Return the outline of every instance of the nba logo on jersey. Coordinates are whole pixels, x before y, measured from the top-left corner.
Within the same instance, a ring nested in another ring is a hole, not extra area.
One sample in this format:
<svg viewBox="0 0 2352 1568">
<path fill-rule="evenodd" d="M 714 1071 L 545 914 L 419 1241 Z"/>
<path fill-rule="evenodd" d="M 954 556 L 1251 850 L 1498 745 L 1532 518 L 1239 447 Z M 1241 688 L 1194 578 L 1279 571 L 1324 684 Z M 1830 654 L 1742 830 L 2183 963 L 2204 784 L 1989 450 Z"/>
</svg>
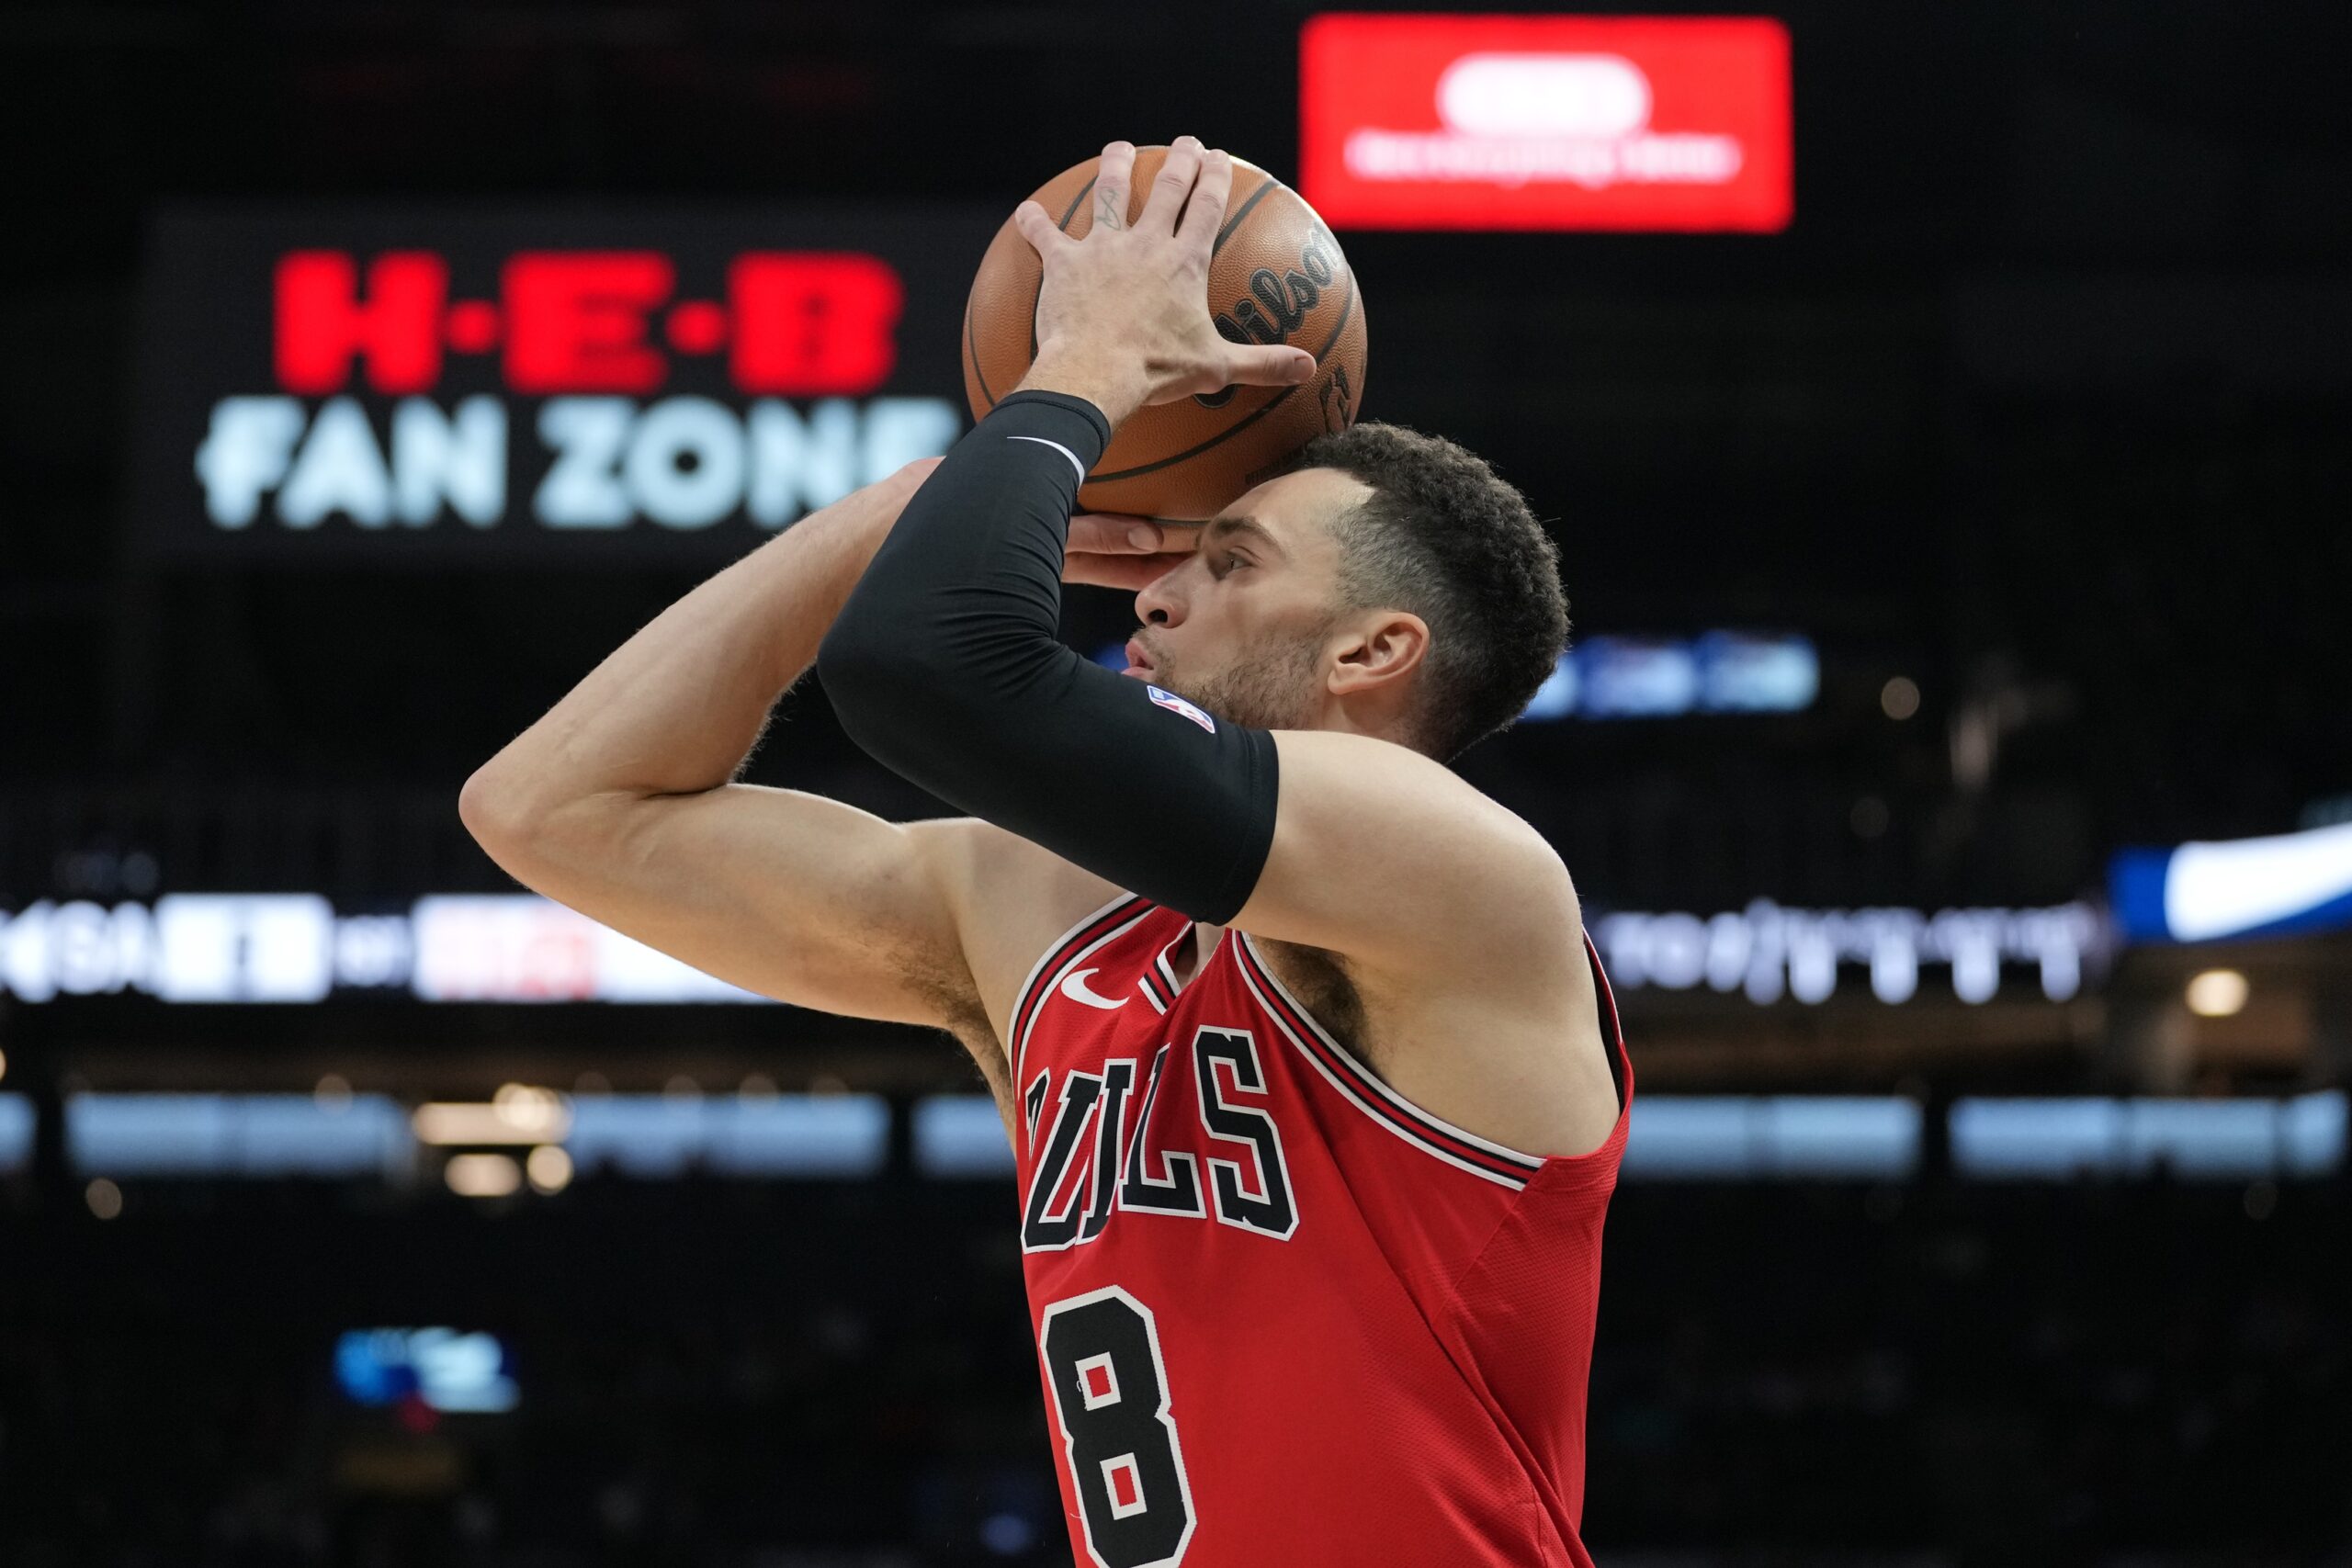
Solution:
<svg viewBox="0 0 2352 1568">
<path fill-rule="evenodd" d="M 1147 682 L 1147 690 L 1152 702 L 1163 707 L 1181 714 L 1212 734 L 1216 732 L 1216 722 L 1212 716 L 1188 700 Z"/>
</svg>

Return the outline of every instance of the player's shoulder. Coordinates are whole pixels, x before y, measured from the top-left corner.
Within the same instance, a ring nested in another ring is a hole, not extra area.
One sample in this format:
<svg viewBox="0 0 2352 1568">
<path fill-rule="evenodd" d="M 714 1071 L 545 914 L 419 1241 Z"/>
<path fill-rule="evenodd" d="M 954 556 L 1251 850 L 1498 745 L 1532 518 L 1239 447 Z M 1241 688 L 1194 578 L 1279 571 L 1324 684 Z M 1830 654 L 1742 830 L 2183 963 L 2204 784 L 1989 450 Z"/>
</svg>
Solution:
<svg viewBox="0 0 2352 1568">
<path fill-rule="evenodd" d="M 1327 729 L 1273 731 L 1283 785 L 1295 805 L 1302 794 L 1319 793 L 1334 809 L 1329 818 L 1351 833 L 1402 831 L 1420 841 L 1443 840 L 1463 852 L 1476 848 L 1478 864 L 1555 892 L 1573 903 L 1573 886 L 1558 852 L 1535 827 L 1443 762 L 1427 754 L 1382 738 Z"/>
<path fill-rule="evenodd" d="M 1438 806 L 1452 816 L 1487 830 L 1506 834 L 1516 840 L 1542 842 L 1540 834 L 1522 818 L 1436 758 L 1390 739 L 1345 731 L 1283 728 L 1272 732 L 1283 782 L 1341 786 L 1370 795 L 1385 795 L 1403 811 L 1426 804 Z"/>
</svg>

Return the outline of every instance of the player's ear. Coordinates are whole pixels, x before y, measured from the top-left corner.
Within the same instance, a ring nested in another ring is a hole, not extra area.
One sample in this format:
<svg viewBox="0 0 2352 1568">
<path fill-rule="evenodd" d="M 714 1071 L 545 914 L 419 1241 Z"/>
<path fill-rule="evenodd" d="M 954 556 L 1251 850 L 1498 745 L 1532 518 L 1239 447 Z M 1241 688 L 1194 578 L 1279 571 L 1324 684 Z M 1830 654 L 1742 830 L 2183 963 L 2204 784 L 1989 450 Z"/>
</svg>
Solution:
<svg viewBox="0 0 2352 1568">
<path fill-rule="evenodd" d="M 1338 645 L 1329 688 L 1338 694 L 1369 691 L 1401 681 L 1419 666 L 1427 655 L 1430 632 L 1422 619 L 1408 611 L 1384 610 L 1368 614 L 1346 628 Z"/>
</svg>

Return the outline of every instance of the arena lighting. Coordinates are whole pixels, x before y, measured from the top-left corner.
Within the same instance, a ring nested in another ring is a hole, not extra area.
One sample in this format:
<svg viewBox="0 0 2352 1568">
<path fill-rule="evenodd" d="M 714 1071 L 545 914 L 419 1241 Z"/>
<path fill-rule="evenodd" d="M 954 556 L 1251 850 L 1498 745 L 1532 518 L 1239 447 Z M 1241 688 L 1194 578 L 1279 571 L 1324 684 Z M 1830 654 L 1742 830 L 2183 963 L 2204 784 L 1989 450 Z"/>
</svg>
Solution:
<svg viewBox="0 0 2352 1568">
<path fill-rule="evenodd" d="M 1956 1102 L 1947 1122 L 1956 1173 L 1984 1179 L 2070 1179 L 2086 1174 L 2145 1179 L 2163 1169 L 2182 1179 L 2315 1179 L 2332 1174 L 2345 1162 L 2347 1122 L 2346 1095 L 2330 1090 L 2285 1100 L 1966 1099 Z M 1626 1180 L 1895 1180 L 1916 1174 L 1921 1153 L 1925 1110 L 1908 1099 L 1860 1096 L 1640 1096 L 1633 1105 L 1622 1169 Z M 915 1106 L 913 1150 L 918 1170 L 940 1179 L 1001 1179 L 1013 1170 L 1013 1157 L 993 1100 L 976 1095 L 931 1097 Z"/>
<path fill-rule="evenodd" d="M 890 1108 L 879 1095 L 841 1093 L 747 1100 L 714 1097 L 604 1096 L 573 1101 L 573 1122 L 564 1145 L 580 1174 L 605 1171 L 634 1179 L 668 1179 L 697 1168 L 720 1175 L 759 1179 L 857 1179 L 878 1174 L 888 1162 Z"/>
<path fill-rule="evenodd" d="M 68 1159 L 79 1172 L 117 1176 L 227 1176 L 254 1179 L 297 1177 L 344 1179 L 389 1175 L 402 1167 L 415 1145 L 399 1108 L 382 1095 L 356 1096 L 341 1108 L 322 1107 L 312 1095 L 80 1094 L 68 1096 L 63 1109 Z"/>
<path fill-rule="evenodd" d="M 0 1174 L 20 1169 L 29 1161 L 34 1132 L 34 1115 L 30 1101 L 22 1095 L 0 1093 Z"/>
<path fill-rule="evenodd" d="M 553 1194 L 563 1190 L 572 1179 L 574 1168 L 571 1156 L 560 1145 L 548 1145 L 532 1149 L 525 1163 L 525 1169 L 534 1190 L 543 1194 Z"/>
<path fill-rule="evenodd" d="M 2129 850 L 2116 856 L 2110 866 L 2110 897 L 2120 925 L 2132 939 L 2188 942 L 2352 929 L 2352 822 L 2283 835 L 2219 842 L 2190 842 L 2171 850 Z"/>
<path fill-rule="evenodd" d="M 2086 1173 L 2140 1178 L 2165 1168 L 2184 1179 L 2312 1179 L 2338 1170 L 2346 1154 L 2346 1099 L 2340 1090 L 2275 1100 L 1969 1099 L 1958 1102 L 1948 1124 L 1959 1175 L 2057 1180 Z M 519 1170 L 512 1156 L 478 1151 L 451 1157 L 461 1182 L 530 1183 L 548 1192 L 593 1169 L 641 1180 L 673 1180 L 696 1170 L 729 1179 L 875 1178 L 888 1167 L 890 1107 L 877 1096 L 843 1094 L 749 1103 L 707 1100 L 684 1105 L 648 1096 L 616 1096 L 581 1119 L 567 1145 L 535 1147 Z M 1644 1096 L 1636 1100 L 1623 1169 L 1633 1179 L 1895 1179 L 1915 1171 L 1922 1150 L 1923 1110 L 1908 1099 L 1860 1096 Z M 69 1105 L 69 1152 L 81 1177 L 151 1176 L 189 1178 L 363 1174 L 404 1180 L 415 1145 L 396 1139 L 387 1152 L 363 1137 L 311 1148 L 321 1163 L 305 1167 L 278 1153 L 257 1162 L 250 1146 L 188 1135 L 232 1123 L 239 1108 L 286 1097 L 78 1095 Z M 937 1095 L 910 1107 L 910 1145 L 916 1170 L 933 1178 L 1001 1179 L 1013 1165 L 996 1102 L 986 1095 Z M 0 1093 L 0 1172 L 22 1170 L 29 1159 L 34 1118 L 25 1097 Z M 121 1123 L 105 1113 L 116 1100 L 138 1102 L 130 1125 L 150 1140 L 93 1146 L 75 1122 Z M 362 1129 L 371 1097 L 360 1097 L 336 1126 Z M 406 1133 L 396 1114 L 383 1123 L 395 1135 Z"/>
<path fill-rule="evenodd" d="M 2228 968 L 2203 971 L 2192 977 L 2186 987 L 2185 998 L 2189 1010 L 2200 1017 L 2216 1018 L 2233 1016 L 2244 1009 L 2249 995 L 2248 982 L 2242 973 Z"/>
<path fill-rule="evenodd" d="M 681 1100 L 644 1095 L 600 1095 L 562 1107 L 563 1118 L 527 1136 L 495 1117 L 495 1104 L 443 1103 L 417 1122 L 384 1095 L 355 1095 L 348 1105 L 330 1111 L 307 1095 L 79 1094 L 66 1101 L 66 1145 L 71 1162 L 84 1174 L 235 1178 L 398 1178 L 412 1168 L 418 1147 L 531 1147 L 543 1152 L 536 1168 L 543 1178 L 558 1168 L 551 1147 L 577 1171 L 610 1170 L 628 1177 L 670 1179 L 695 1169 L 746 1178 L 857 1178 L 874 1175 L 888 1163 L 890 1113 L 878 1095 L 840 1093 Z M 0 1094 L 0 1173 L 25 1167 L 34 1134 L 31 1103 L 22 1095 Z"/>
<path fill-rule="evenodd" d="M 1819 655 L 1813 642 L 1803 636 L 1718 630 L 1686 638 L 1595 636 L 1565 651 L 1519 717 L 1521 723 L 1565 719 L 1662 718 L 1698 715 L 1793 713 L 1811 707 L 1819 694 Z M 1095 661 L 1114 671 L 1125 668 L 1125 643 L 1105 643 L 1094 653 Z"/>
<path fill-rule="evenodd" d="M 2281 1100 L 1962 1099 L 1952 1105 L 1949 1125 L 1952 1164 L 1957 1174 L 1976 1179 L 2063 1180 L 2087 1176 L 2148 1177 L 2163 1170 L 2183 1180 L 2243 1180 L 2324 1176 L 2341 1168 L 2346 1153 L 2346 1100 L 2340 1090 Z"/>
<path fill-rule="evenodd" d="M 1890 1180 L 1914 1175 L 1918 1162 L 1922 1111 L 1917 1102 L 1897 1097 L 1637 1097 L 1632 1109 L 1622 1169 L 1630 1179 L 1702 1179 L 1793 1178 Z"/>
<path fill-rule="evenodd" d="M 493 1094 L 492 1104 L 502 1121 L 517 1131 L 543 1137 L 560 1137 L 565 1115 L 560 1098 L 552 1089 L 514 1083 L 503 1084 Z"/>
<path fill-rule="evenodd" d="M 1907 1099 L 1862 1097 L 1714 1097 L 1638 1096 L 1634 1105 L 1622 1169 L 1628 1179 L 1703 1180 L 1750 1179 L 1899 1179 L 1915 1173 L 1919 1156 L 1922 1108 Z M 942 1179 L 997 1179 L 1013 1170 L 1013 1156 L 993 1100 L 987 1096 L 933 1096 L 915 1105 L 912 1146 L 918 1169 Z"/>
<path fill-rule="evenodd" d="M 417 1106 L 410 1120 L 417 1142 L 437 1146 L 532 1145 L 562 1139 L 571 1124 L 571 1108 L 551 1095 L 547 1102 L 430 1102 Z"/>
<path fill-rule="evenodd" d="M 506 1348 L 491 1333 L 462 1333 L 448 1327 L 356 1329 L 339 1336 L 334 1349 L 335 1382 L 346 1396 L 364 1406 L 388 1406 L 413 1398 L 433 1410 L 451 1414 L 502 1413 L 515 1408 L 519 1397 Z"/>
<path fill-rule="evenodd" d="M 445 1179 L 452 1193 L 469 1198 L 494 1198 L 507 1196 L 516 1191 L 522 1183 L 522 1170 L 513 1157 L 503 1154 L 471 1153 L 450 1156 L 445 1170 Z"/>
<path fill-rule="evenodd" d="M 1301 33 L 1301 192 L 1335 228 L 1777 231 L 1788 226 L 1793 209 L 1789 34 L 1774 18 L 1333 14 L 1310 17 Z"/>
<path fill-rule="evenodd" d="M 1676 717 L 1690 715 L 1792 713 L 1810 707 L 1819 693 L 1819 658 L 1813 642 L 1802 636 L 1713 631 L 1688 639 L 1599 636 L 1587 638 L 1562 654 L 1554 672 L 1531 700 L 1521 720 L 1538 721 L 1573 716 L 1588 719 Z"/>
</svg>

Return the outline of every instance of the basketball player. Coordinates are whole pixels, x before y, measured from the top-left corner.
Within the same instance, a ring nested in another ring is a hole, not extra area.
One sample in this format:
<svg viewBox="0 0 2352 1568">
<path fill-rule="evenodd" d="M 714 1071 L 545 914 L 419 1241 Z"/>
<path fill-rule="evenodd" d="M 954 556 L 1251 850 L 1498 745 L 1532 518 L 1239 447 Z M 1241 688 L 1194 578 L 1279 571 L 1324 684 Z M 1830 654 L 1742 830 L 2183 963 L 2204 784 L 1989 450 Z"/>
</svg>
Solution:
<svg viewBox="0 0 2352 1568">
<path fill-rule="evenodd" d="M 1045 264 L 1034 370 L 949 453 L 829 506 L 700 586 L 636 635 L 467 784 L 460 809 L 484 848 L 526 885 L 714 975 L 802 1006 L 953 1031 L 987 1077 L 1016 1154 L 1026 1281 L 1071 1543 L 1080 1563 L 1236 1568 L 1581 1564 L 1583 1427 L 1602 1220 L 1623 1146 L 1633 1079 L 1569 875 L 1543 839 L 1443 765 L 1522 709 L 1566 637 L 1555 551 L 1517 492 L 1453 445 L 1379 424 L 1326 436 L 1191 537 L 1145 523 L 1071 515 L 1080 478 L 1139 405 L 1234 385 L 1295 385 L 1314 370 L 1304 350 L 1227 344 L 1212 328 L 1204 275 L 1232 175 L 1228 159 L 1184 138 L 1129 225 L 1130 144 L 1105 149 L 1091 233 L 1073 242 L 1031 202 L 1015 218 Z M 813 660 L 847 731 L 876 758 L 970 817 L 894 825 L 820 797 L 734 783 L 775 703 Z M 1140 628 L 1117 675 L 1057 641 L 1060 580 L 1136 587 Z"/>
</svg>

